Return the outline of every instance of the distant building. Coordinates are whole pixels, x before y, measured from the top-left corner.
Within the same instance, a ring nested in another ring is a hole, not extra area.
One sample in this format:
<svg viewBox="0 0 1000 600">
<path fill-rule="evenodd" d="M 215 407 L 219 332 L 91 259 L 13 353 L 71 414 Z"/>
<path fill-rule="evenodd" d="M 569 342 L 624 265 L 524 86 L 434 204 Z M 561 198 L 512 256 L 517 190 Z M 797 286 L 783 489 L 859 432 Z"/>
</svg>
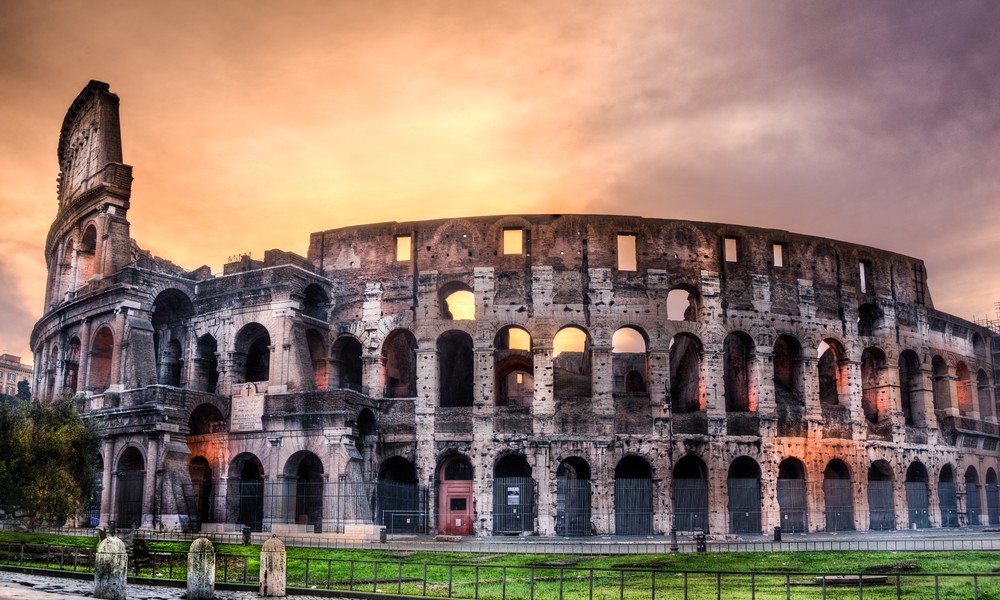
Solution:
<svg viewBox="0 0 1000 600">
<path fill-rule="evenodd" d="M 33 367 L 29 364 L 21 364 L 21 357 L 10 354 L 2 354 L 0 357 L 0 389 L 3 393 L 14 396 L 17 392 L 18 382 L 23 381 L 31 382 Z"/>
</svg>

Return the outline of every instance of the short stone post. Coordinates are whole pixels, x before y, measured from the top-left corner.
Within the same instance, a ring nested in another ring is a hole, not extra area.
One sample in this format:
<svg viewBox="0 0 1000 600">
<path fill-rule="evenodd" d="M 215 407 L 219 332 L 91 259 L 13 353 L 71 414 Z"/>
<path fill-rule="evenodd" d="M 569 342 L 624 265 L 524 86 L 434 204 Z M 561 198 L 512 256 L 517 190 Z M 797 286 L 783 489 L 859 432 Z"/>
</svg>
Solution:
<svg viewBox="0 0 1000 600">
<path fill-rule="evenodd" d="M 187 583 L 187 600 L 211 600 L 214 596 L 215 574 L 216 559 L 213 544 L 206 537 L 199 537 L 192 544 L 189 551 L 188 560 Z"/>
<path fill-rule="evenodd" d="M 100 542 L 95 556 L 94 575 L 94 598 L 110 600 L 126 600 L 127 573 L 127 549 L 125 543 L 116 536 L 110 536 Z"/>
<path fill-rule="evenodd" d="M 286 553 L 284 544 L 275 535 L 262 545 L 260 560 L 260 596 L 281 597 L 286 596 Z"/>
</svg>

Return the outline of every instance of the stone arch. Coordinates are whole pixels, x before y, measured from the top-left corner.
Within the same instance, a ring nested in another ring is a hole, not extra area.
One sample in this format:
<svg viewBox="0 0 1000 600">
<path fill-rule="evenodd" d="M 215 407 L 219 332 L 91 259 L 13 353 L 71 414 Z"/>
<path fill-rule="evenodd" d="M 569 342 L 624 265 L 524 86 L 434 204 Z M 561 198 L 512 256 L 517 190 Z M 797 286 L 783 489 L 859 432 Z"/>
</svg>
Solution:
<svg viewBox="0 0 1000 600">
<path fill-rule="evenodd" d="M 153 342 L 158 384 L 183 387 L 183 369 L 184 361 L 183 350 L 187 345 L 187 334 L 189 321 L 194 313 L 194 306 L 189 296 L 184 292 L 176 288 L 166 288 L 157 294 L 152 304 L 151 322 L 153 329 Z"/>
<path fill-rule="evenodd" d="M 962 416 L 970 416 L 974 410 L 974 406 L 972 388 L 971 373 L 968 367 L 964 361 L 960 361 L 956 363 L 955 372 L 958 412 Z"/>
<path fill-rule="evenodd" d="M 438 291 L 439 305 L 441 318 L 447 320 L 475 320 L 476 308 L 475 294 L 473 288 L 464 282 L 460 281 L 451 281 L 441 286 Z"/>
<path fill-rule="evenodd" d="M 248 527 L 253 531 L 261 531 L 263 526 L 264 489 L 265 485 L 265 472 L 262 464 L 258 457 L 248 452 L 244 452 L 237 455 L 230 464 L 229 471 L 229 495 L 227 499 L 227 505 L 230 511 L 229 521 Z"/>
<path fill-rule="evenodd" d="M 392 456 L 380 465 L 376 489 L 376 523 L 385 526 L 388 533 L 422 533 L 426 531 L 427 498 L 426 489 L 422 489 L 418 484 L 418 478 L 415 466 L 411 461 L 400 456 Z"/>
<path fill-rule="evenodd" d="M 389 398 L 412 398 L 417 396 L 416 389 L 416 354 L 417 342 L 412 332 L 404 328 L 392 330 L 386 337 L 382 345 L 382 350 L 384 397 Z"/>
<path fill-rule="evenodd" d="M 890 464 L 884 460 L 876 460 L 871 463 L 867 475 L 867 491 L 869 510 L 869 530 L 895 530 L 895 498 L 894 487 L 895 475 Z"/>
<path fill-rule="evenodd" d="M 561 460 L 556 470 L 556 534 L 564 536 L 588 536 L 592 534 L 591 513 L 591 470 L 589 462 L 584 458 L 577 456 L 570 456 Z"/>
<path fill-rule="evenodd" d="M 343 334 L 336 338 L 331 351 L 334 382 L 339 389 L 351 389 L 359 392 L 363 392 L 363 373 L 364 369 L 362 344 L 355 336 L 347 334 Z"/>
<path fill-rule="evenodd" d="M 986 472 L 985 479 L 985 489 L 987 516 L 988 524 L 992 526 L 1000 524 L 1000 488 L 998 488 L 998 477 L 997 472 L 993 467 L 989 467 Z"/>
<path fill-rule="evenodd" d="M 553 338 L 553 393 L 556 398 L 564 397 L 588 397 L 592 396 L 590 336 L 586 329 L 575 325 L 568 325 L 561 328 Z"/>
<path fill-rule="evenodd" d="M 213 335 L 206 333 L 197 339 L 194 375 L 194 388 L 200 391 L 205 391 L 211 393 L 217 393 L 219 375 L 218 366 L 218 344 L 216 339 Z"/>
<path fill-rule="evenodd" d="M 96 275 L 101 275 L 99 268 L 97 248 L 98 232 L 95 223 L 90 223 L 85 226 L 79 243 L 77 247 L 77 286 L 84 284 Z"/>
<path fill-rule="evenodd" d="M 670 350 L 670 391 L 672 412 L 676 414 L 692 413 L 706 410 L 702 391 L 701 378 L 703 353 L 701 341 L 695 335 L 688 333 L 681 333 L 672 338 Z"/>
<path fill-rule="evenodd" d="M 532 468 L 523 454 L 512 452 L 500 456 L 495 462 L 493 472 L 494 490 L 493 513 L 493 532 L 503 534 L 529 532 L 534 530 L 535 508 L 534 498 L 535 492 L 535 483 L 532 477 Z"/>
<path fill-rule="evenodd" d="M 112 359 L 114 352 L 115 339 L 110 326 L 102 325 L 97 330 L 92 338 L 90 354 L 88 379 L 90 392 L 102 393 L 111 385 L 112 375 Z"/>
<path fill-rule="evenodd" d="M 854 511 L 853 484 L 850 469 L 842 459 L 831 459 L 823 471 L 823 485 L 826 526 L 826 531 L 839 531 L 854 530 Z"/>
<path fill-rule="evenodd" d="M 761 489 L 760 485 L 761 473 L 759 463 L 749 456 L 740 456 L 733 460 L 729 467 L 727 481 L 729 524 L 729 530 L 733 533 L 761 533 Z"/>
<path fill-rule="evenodd" d="M 805 437 L 807 433 L 807 425 L 805 420 L 804 363 L 801 343 L 794 335 L 782 334 L 776 339 L 773 349 L 773 367 L 776 410 L 778 421 L 778 432 L 779 436 L 798 437 Z"/>
<path fill-rule="evenodd" d="M 322 286 L 314 283 L 306 286 L 303 291 L 302 310 L 302 315 L 321 321 L 326 322 L 328 317 L 328 311 L 331 303 L 329 296 Z"/>
<path fill-rule="evenodd" d="M 696 322 L 700 313 L 702 299 L 696 287 L 685 284 L 681 284 L 670 289 L 667 295 L 667 319 L 673 321 L 679 321 Z"/>
<path fill-rule="evenodd" d="M 310 361 L 310 371 L 312 378 L 313 389 L 323 390 L 328 389 L 328 371 L 329 359 L 327 358 L 326 341 L 324 333 L 314 328 L 307 328 L 305 331 L 305 339 Z"/>
<path fill-rule="evenodd" d="M 723 341 L 723 359 L 726 412 L 751 412 L 756 410 L 756 399 L 753 393 L 754 357 L 754 346 L 752 338 L 744 332 L 736 331 L 728 334 Z"/>
<path fill-rule="evenodd" d="M 642 328 L 632 325 L 626 325 L 616 330 L 612 337 L 612 354 L 613 392 L 617 394 L 631 394 L 648 395 L 647 383 L 648 379 L 648 336 Z"/>
<path fill-rule="evenodd" d="M 907 349 L 900 353 L 898 363 L 899 375 L 900 407 L 904 417 L 905 424 L 911 426 L 925 426 L 923 419 L 917 420 L 917 411 L 914 410 L 918 392 L 922 387 L 920 372 L 920 359 L 913 350 Z"/>
<path fill-rule="evenodd" d="M 190 436 L 195 436 L 206 435 L 216 433 L 223 433 L 227 430 L 225 418 L 217 406 L 211 403 L 204 403 L 197 406 L 191 413 L 188 420 L 188 430 Z"/>
<path fill-rule="evenodd" d="M 866 337 L 874 336 L 876 332 L 882 325 L 883 313 L 881 309 L 876 305 L 871 303 L 865 303 L 860 306 L 858 310 L 858 320 L 857 327 L 859 336 Z"/>
<path fill-rule="evenodd" d="M 977 469 L 971 465 L 967 467 L 964 475 L 967 523 L 971 526 L 977 526 L 981 524 L 982 506 L 980 495 L 980 481 Z"/>
<path fill-rule="evenodd" d="M 472 488 L 474 472 L 473 467 L 467 456 L 453 452 L 440 460 L 437 471 L 439 480 L 438 495 L 438 532 L 447 535 L 470 535 L 473 530 L 473 493 Z"/>
<path fill-rule="evenodd" d="M 631 453 L 619 460 L 614 470 L 615 484 L 614 509 L 615 515 L 615 535 L 651 535 L 653 531 L 653 514 L 652 467 L 647 459 Z"/>
<path fill-rule="evenodd" d="M 708 468 L 701 458 L 691 453 L 683 457 L 675 464 L 672 474 L 672 489 L 673 527 L 679 531 L 696 531 L 709 532 L 709 523 L 708 519 L 709 509 L 708 478 Z"/>
<path fill-rule="evenodd" d="M 974 332 L 972 338 L 973 351 L 976 356 L 981 358 L 985 358 L 987 354 L 987 345 L 982 335 L 978 332 Z"/>
<path fill-rule="evenodd" d="M 64 356 L 63 371 L 64 369 L 63 390 L 67 390 L 75 394 L 79 387 L 79 371 L 81 352 L 81 343 L 80 338 L 74 335 L 69 340 L 66 345 Z M 54 370 L 57 359 L 50 362 Z M 50 391 L 54 386 L 54 378 L 50 386 Z M 57 349 L 53 347 L 53 354 L 55 354 Z"/>
<path fill-rule="evenodd" d="M 192 485 L 192 499 L 188 506 L 189 513 L 193 512 L 193 516 L 198 520 L 196 530 L 200 528 L 200 524 L 216 522 L 212 511 L 214 488 L 214 480 L 211 465 L 204 456 L 198 455 L 192 457 L 188 462 L 189 475 Z"/>
<path fill-rule="evenodd" d="M 946 464 L 941 467 L 938 479 L 938 496 L 941 515 L 941 527 L 959 527 L 957 495 L 957 486 L 954 472 L 950 464 Z"/>
<path fill-rule="evenodd" d="M 945 359 L 939 355 L 935 355 L 932 360 L 933 384 L 933 404 L 939 423 L 951 408 L 950 379 L 949 370 Z"/>
<path fill-rule="evenodd" d="M 271 341 L 268 329 L 259 323 L 251 322 L 240 329 L 235 338 L 234 364 L 234 381 L 239 382 L 263 382 L 269 380 Z"/>
<path fill-rule="evenodd" d="M 437 340 L 437 347 L 439 374 L 439 395 L 441 407 L 467 407 L 472 406 L 474 398 L 474 344 L 471 336 L 467 332 L 456 330 L 450 330 L 441 334 Z"/>
<path fill-rule="evenodd" d="M 989 377 L 985 369 L 979 369 L 976 383 L 979 414 L 981 420 L 986 420 L 994 416 L 993 409 L 993 402 Z"/>
<path fill-rule="evenodd" d="M 498 331 L 493 341 L 494 375 L 494 393 L 495 403 L 499 406 L 530 406 L 534 395 L 533 374 L 534 370 L 531 335 L 522 327 L 515 325 L 508 325 Z"/>
<path fill-rule="evenodd" d="M 138 527 L 142 524 L 145 477 L 146 473 L 145 457 L 139 448 L 129 445 L 124 448 L 118 457 L 116 471 L 116 519 L 119 527 L 133 529 Z"/>
<path fill-rule="evenodd" d="M 929 509 L 929 476 L 926 468 L 920 461 L 914 461 L 908 466 L 905 478 L 906 495 L 908 512 L 908 527 L 913 528 L 930 528 Z"/>
<path fill-rule="evenodd" d="M 818 368 L 820 403 L 825 407 L 847 406 L 848 381 L 847 366 L 847 355 L 842 343 L 834 338 L 825 338 L 819 347 L 819 357 Z"/>
<path fill-rule="evenodd" d="M 778 466 L 777 485 L 777 497 L 779 508 L 780 525 L 783 531 L 796 532 L 805 532 L 808 528 L 808 497 L 806 480 L 807 472 L 804 463 L 796 457 L 789 457 L 781 461 Z"/>
<path fill-rule="evenodd" d="M 887 378 L 887 362 L 885 353 L 881 349 L 874 347 L 868 347 L 863 351 L 861 362 L 862 396 L 862 409 L 865 417 L 869 424 L 869 433 L 872 433 L 871 425 L 875 425 L 885 418 L 891 408 L 890 391 Z"/>
<path fill-rule="evenodd" d="M 288 502 L 292 511 L 288 516 L 291 522 L 309 527 L 317 533 L 322 531 L 324 500 L 324 467 L 321 460 L 315 453 L 305 450 L 301 450 L 291 455 L 286 462 L 283 472 L 287 483 L 286 498 L 295 502 Z"/>
</svg>

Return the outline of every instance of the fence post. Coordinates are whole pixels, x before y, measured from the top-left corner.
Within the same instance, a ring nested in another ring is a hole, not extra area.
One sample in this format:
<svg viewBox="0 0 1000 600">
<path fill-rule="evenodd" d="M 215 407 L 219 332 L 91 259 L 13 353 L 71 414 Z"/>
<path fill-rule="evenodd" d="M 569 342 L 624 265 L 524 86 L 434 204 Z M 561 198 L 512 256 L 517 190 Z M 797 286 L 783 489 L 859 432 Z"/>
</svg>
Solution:
<svg viewBox="0 0 1000 600">
<path fill-rule="evenodd" d="M 211 600 L 214 596 L 216 557 L 211 541 L 204 537 L 199 537 L 191 544 L 188 555 L 187 586 L 187 600 Z"/>
<path fill-rule="evenodd" d="M 281 540 L 274 535 L 262 545 L 260 557 L 260 596 L 282 597 L 286 595 L 286 583 L 287 563 L 285 547 Z"/>
<path fill-rule="evenodd" d="M 110 536 L 100 543 L 95 557 L 94 574 L 94 597 L 109 600 L 126 600 L 127 573 L 127 549 L 125 543 L 117 537 Z"/>
</svg>

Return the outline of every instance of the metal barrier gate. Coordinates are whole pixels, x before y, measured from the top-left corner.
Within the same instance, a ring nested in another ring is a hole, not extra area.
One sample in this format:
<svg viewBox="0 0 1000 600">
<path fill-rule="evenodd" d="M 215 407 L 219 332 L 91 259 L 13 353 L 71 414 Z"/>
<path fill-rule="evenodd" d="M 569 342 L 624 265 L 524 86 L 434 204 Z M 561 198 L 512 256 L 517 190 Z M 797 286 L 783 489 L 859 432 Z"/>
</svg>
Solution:
<svg viewBox="0 0 1000 600">
<path fill-rule="evenodd" d="M 970 525 L 980 525 L 980 515 L 981 511 L 978 491 L 979 487 L 977 483 L 970 482 L 966 484 L 966 500 L 967 522 Z"/>
<path fill-rule="evenodd" d="M 1000 491 L 997 484 L 991 484 L 987 483 L 985 486 L 987 510 L 988 515 L 989 525 L 1000 525 Z"/>
<path fill-rule="evenodd" d="M 555 527 L 557 536 L 592 536 L 591 515 L 591 481 L 581 479 L 571 479 L 562 477 L 557 479 L 556 523 Z"/>
<path fill-rule="evenodd" d="M 493 528 L 494 533 L 509 534 L 533 531 L 535 518 L 534 503 L 534 479 L 524 477 L 500 477 L 494 479 Z"/>
<path fill-rule="evenodd" d="M 870 530 L 895 530 L 895 514 L 893 481 L 869 480 L 867 493 L 869 506 Z"/>
<path fill-rule="evenodd" d="M 783 531 L 792 532 L 806 532 L 807 518 L 807 503 L 806 482 L 802 479 L 777 479 L 777 493 L 780 515 L 780 524 Z"/>
<path fill-rule="evenodd" d="M 848 479 L 825 479 L 823 483 L 825 506 L 826 531 L 846 531 L 854 529 L 853 499 L 852 481 Z"/>
<path fill-rule="evenodd" d="M 427 533 L 428 490 L 415 483 L 409 483 L 393 481 L 379 481 L 376 490 L 376 522 L 385 526 L 388 533 Z"/>
<path fill-rule="evenodd" d="M 133 528 L 141 525 L 144 482 L 146 474 L 142 471 L 120 471 L 117 478 L 117 523 L 119 528 Z"/>
<path fill-rule="evenodd" d="M 939 482 L 938 487 L 939 502 L 942 522 L 941 527 L 959 527 L 957 509 L 957 497 L 956 484 L 952 482 Z"/>
<path fill-rule="evenodd" d="M 912 528 L 914 525 L 918 528 L 930 528 L 929 512 L 928 487 L 925 482 L 905 482 L 906 495 L 908 508 L 908 526 Z"/>
<path fill-rule="evenodd" d="M 674 479 L 673 486 L 674 528 L 680 531 L 708 531 L 708 490 L 707 481 L 703 479 Z"/>
<path fill-rule="evenodd" d="M 652 479 L 629 479 L 617 478 L 615 482 L 615 535 L 651 535 L 653 531 L 652 488 Z"/>
<path fill-rule="evenodd" d="M 761 506 L 760 483 L 757 478 L 729 478 L 727 482 L 729 499 L 728 508 L 730 523 L 730 533 L 761 533 Z"/>
</svg>

